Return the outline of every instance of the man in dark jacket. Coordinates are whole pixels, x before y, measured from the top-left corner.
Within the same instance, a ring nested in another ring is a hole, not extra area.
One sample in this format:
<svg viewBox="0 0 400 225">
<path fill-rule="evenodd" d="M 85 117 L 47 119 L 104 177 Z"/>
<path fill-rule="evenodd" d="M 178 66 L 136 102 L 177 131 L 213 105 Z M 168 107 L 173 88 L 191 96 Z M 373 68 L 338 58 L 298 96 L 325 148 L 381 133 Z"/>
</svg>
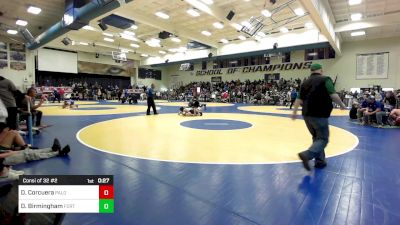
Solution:
<svg viewBox="0 0 400 225">
<path fill-rule="evenodd" d="M 309 149 L 298 154 L 303 163 L 304 168 L 309 171 L 310 170 L 309 161 L 315 158 L 315 168 L 324 168 L 327 164 L 325 158 L 325 152 L 324 150 L 329 140 L 329 124 L 328 119 L 333 109 L 332 100 L 336 102 L 342 109 L 346 109 L 346 107 L 336 92 L 331 78 L 327 76 L 323 76 L 322 66 L 319 64 L 313 64 L 311 67 L 311 76 L 302 84 L 299 95 L 296 100 L 292 117 L 293 120 L 296 119 L 298 109 L 301 104 L 302 106 L 302 114 L 307 127 L 313 138 L 313 143 L 309 148 Z"/>
<path fill-rule="evenodd" d="M 7 124 L 10 129 L 15 130 L 17 127 L 17 108 L 15 96 L 19 93 L 17 89 L 12 81 L 1 76 L 0 77 L 0 98 L 3 102 L 8 112 Z"/>
</svg>

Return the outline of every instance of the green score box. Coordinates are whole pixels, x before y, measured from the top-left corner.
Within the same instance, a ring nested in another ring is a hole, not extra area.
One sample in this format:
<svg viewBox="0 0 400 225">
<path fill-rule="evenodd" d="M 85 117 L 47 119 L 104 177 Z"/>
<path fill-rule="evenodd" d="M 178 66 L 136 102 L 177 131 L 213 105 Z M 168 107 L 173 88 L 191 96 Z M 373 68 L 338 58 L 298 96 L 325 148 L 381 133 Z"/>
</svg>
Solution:
<svg viewBox="0 0 400 225">
<path fill-rule="evenodd" d="M 100 199 L 99 202 L 99 213 L 114 213 L 114 200 L 112 199 Z"/>
</svg>

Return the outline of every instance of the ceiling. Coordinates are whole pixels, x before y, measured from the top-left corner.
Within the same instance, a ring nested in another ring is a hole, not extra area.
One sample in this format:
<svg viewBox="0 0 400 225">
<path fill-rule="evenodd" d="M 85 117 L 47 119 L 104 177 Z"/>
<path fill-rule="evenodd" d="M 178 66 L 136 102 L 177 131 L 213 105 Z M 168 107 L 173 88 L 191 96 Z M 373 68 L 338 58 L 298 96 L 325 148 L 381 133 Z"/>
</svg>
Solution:
<svg viewBox="0 0 400 225">
<path fill-rule="evenodd" d="M 247 21 L 253 16 L 263 20 L 263 24 L 267 25 L 261 30 L 268 34 L 273 35 L 279 34 L 279 27 L 283 25 L 289 29 L 304 29 L 304 24 L 311 21 L 307 13 L 301 17 L 296 15 L 293 10 L 302 6 L 297 0 L 288 1 L 286 0 L 278 0 L 276 4 L 272 5 L 268 0 L 253 0 L 246 2 L 243 0 L 215 0 L 212 8 L 224 16 L 214 16 L 200 11 L 200 17 L 193 17 L 186 12 L 190 8 L 194 8 L 187 1 L 181 0 L 136 0 L 115 10 L 111 13 L 136 21 L 137 30 L 129 29 L 127 30 L 134 32 L 138 41 L 127 40 L 119 37 L 119 35 L 123 30 L 109 26 L 106 31 L 102 31 L 97 25 L 100 18 L 95 19 L 89 24 L 96 30 L 90 31 L 82 29 L 78 31 L 70 31 L 66 36 L 78 42 L 95 43 L 96 46 L 105 45 L 118 47 L 154 56 L 160 55 L 159 51 L 163 51 L 168 52 L 169 49 L 185 47 L 187 43 L 193 40 L 210 46 L 217 47 L 221 45 L 220 39 L 226 39 L 230 41 L 239 41 L 238 36 L 243 35 L 249 38 L 249 36 L 239 32 L 230 24 L 234 22 L 239 24 L 243 21 Z M 170 40 L 172 39 L 161 40 L 161 47 L 150 47 L 144 41 L 154 38 L 158 38 L 158 34 L 164 30 L 174 34 L 180 38 L 183 42 L 177 43 Z M 160 10 L 166 13 L 171 17 L 167 21 L 155 16 L 155 12 Z M 262 17 L 261 10 L 265 8 L 273 12 L 276 11 L 271 18 Z M 105 42 L 103 32 L 109 33 L 114 35 L 114 43 Z M 231 22 L 225 18 L 230 10 L 234 10 L 235 14 Z M 55 47 L 65 47 L 60 42 L 60 38 L 49 44 Z M 224 29 L 216 29 L 212 24 L 216 22 L 220 22 L 224 23 Z M 97 51 L 95 48 L 87 46 L 79 46 L 79 49 L 93 50 Z M 212 35 L 208 37 L 200 33 L 205 30 L 210 31 Z M 289 2 L 287 6 L 278 11 L 276 9 L 281 5 L 285 5 Z M 133 43 L 139 45 L 139 48 L 134 48 L 129 45 Z M 295 20 L 285 25 L 285 23 L 288 18 Z M 78 48 L 73 46 L 69 46 L 69 48 Z"/>
<path fill-rule="evenodd" d="M 64 12 L 64 0 L 0 0 L 0 15 L 3 14 L 0 18 L 0 24 L 2 24 L 0 27 L 0 35 L 6 35 L 6 29 L 17 29 L 16 20 L 19 19 L 24 20 L 28 22 L 27 29 L 31 32 L 33 36 L 36 36 L 48 29 L 52 25 L 59 21 L 61 19 Z M 41 13 L 38 15 L 31 14 L 26 11 L 29 6 L 34 6 L 38 7 L 42 9 Z"/>
<path fill-rule="evenodd" d="M 293 33 L 305 31 L 304 24 L 312 21 L 307 12 L 304 16 L 298 16 L 294 13 L 294 9 L 302 7 L 299 0 L 278 0 L 274 5 L 268 0 L 214 0 L 214 4 L 210 5 L 210 11 L 199 9 L 200 17 L 192 17 L 185 11 L 194 7 L 193 2 L 198 0 L 135 0 L 90 22 L 94 30 L 87 30 L 71 31 L 51 42 L 47 46 L 79 51 L 96 52 L 109 52 L 113 49 L 127 49 L 131 51 L 128 56 L 132 58 L 137 58 L 142 54 L 154 56 L 161 56 L 160 52 L 185 47 L 189 41 L 196 41 L 217 48 L 223 45 L 220 39 L 226 39 L 232 42 L 242 42 L 237 37 L 241 35 L 255 39 L 232 27 L 233 23 L 239 24 L 244 21 L 248 21 L 252 17 L 260 19 L 265 26 L 262 31 L 270 36 L 279 36 L 281 33 L 279 28 L 285 26 Z M 400 0 L 362 0 L 361 4 L 349 7 L 348 0 L 321 0 L 329 5 L 336 27 L 352 23 L 349 16 L 353 13 L 363 13 L 362 21 L 367 20 L 375 20 L 380 23 L 365 28 L 366 36 L 351 37 L 351 29 L 337 32 L 343 41 L 348 41 L 400 36 L 400 22 L 384 20 L 384 16 L 400 16 Z M 29 22 L 27 29 L 36 37 L 61 19 L 64 12 L 64 0 L 0 0 L 0 10 L 3 14 L 0 18 L 0 36 L 18 38 L 5 33 L 6 29 L 16 28 L 15 21 L 20 18 Z M 105 32 L 98 27 L 98 21 L 111 14 L 115 14 L 135 21 L 138 29 L 134 30 L 130 28 L 128 30 L 135 33 L 136 40 L 127 40 L 120 37 L 123 30 L 109 26 Z M 170 38 L 161 41 L 160 47 L 150 47 L 144 42 L 152 38 L 157 38 L 160 31 L 168 31 L 181 39 L 180 43 L 173 42 Z M 39 15 L 33 15 L 26 12 L 27 7 L 31 5 L 39 7 L 43 10 Z M 77 45 L 62 45 L 61 40 L 66 37 L 76 41 Z M 154 15 L 158 11 L 163 11 L 171 17 L 165 20 Z M 105 42 L 103 32 L 111 33 L 115 42 Z M 262 8 L 274 12 L 271 18 L 264 17 L 261 13 Z M 231 21 L 227 20 L 226 16 L 231 9 L 236 14 Z M 216 22 L 221 22 L 225 25 L 223 29 L 216 29 L 212 24 Z M 200 33 L 205 30 L 211 32 L 212 36 L 205 36 Z M 84 42 L 90 44 L 86 46 L 78 44 Z M 132 47 L 131 44 L 138 44 L 139 48 Z M 287 23 L 290 18 L 294 20 Z"/>
<path fill-rule="evenodd" d="M 337 26 L 341 24 L 351 23 L 351 14 L 358 13 L 362 13 L 363 17 L 360 22 L 367 20 L 372 21 L 379 21 L 385 16 L 396 16 L 399 20 L 396 22 L 391 21 L 390 23 L 384 20 L 377 26 L 361 29 L 366 32 L 366 36 L 351 37 L 351 31 L 342 32 L 341 35 L 344 41 L 350 41 L 367 39 L 371 39 L 391 37 L 395 37 L 400 36 L 400 0 L 362 0 L 361 4 L 351 6 L 348 4 L 348 0 L 328 0 L 330 6 Z"/>
</svg>

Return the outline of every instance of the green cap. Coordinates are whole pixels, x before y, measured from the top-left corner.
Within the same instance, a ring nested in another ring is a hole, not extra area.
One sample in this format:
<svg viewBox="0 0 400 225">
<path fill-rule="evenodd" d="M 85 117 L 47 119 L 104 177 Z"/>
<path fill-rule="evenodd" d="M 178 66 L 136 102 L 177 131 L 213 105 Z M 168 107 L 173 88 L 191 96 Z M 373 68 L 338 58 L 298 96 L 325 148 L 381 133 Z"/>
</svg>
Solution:
<svg viewBox="0 0 400 225">
<path fill-rule="evenodd" d="M 312 70 L 310 71 L 315 71 L 323 68 L 322 67 L 320 64 L 314 63 L 316 64 L 312 64 L 310 68 Z"/>
</svg>

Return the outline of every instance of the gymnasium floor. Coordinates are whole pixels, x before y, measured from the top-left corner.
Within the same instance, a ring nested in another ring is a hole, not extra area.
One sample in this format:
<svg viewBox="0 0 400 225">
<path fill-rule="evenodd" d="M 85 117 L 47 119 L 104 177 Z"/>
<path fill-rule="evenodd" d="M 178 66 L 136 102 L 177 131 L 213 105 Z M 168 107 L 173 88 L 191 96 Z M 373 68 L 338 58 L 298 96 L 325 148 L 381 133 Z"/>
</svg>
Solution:
<svg viewBox="0 0 400 225">
<path fill-rule="evenodd" d="M 102 225 L 108 224 L 129 225 L 235 225 L 239 224 L 278 225 L 354 224 L 369 225 L 400 224 L 400 194 L 399 147 L 400 133 L 398 129 L 379 129 L 360 126 L 349 122 L 347 116 L 338 115 L 331 117 L 331 142 L 328 148 L 328 168 L 306 172 L 296 158 L 296 153 L 308 146 L 310 139 L 301 119 L 294 122 L 288 119 L 288 110 L 251 107 L 244 105 L 226 105 L 208 106 L 204 116 L 189 118 L 178 117 L 178 104 L 158 103 L 160 115 L 144 116 L 144 106 L 120 106 L 116 103 L 101 103 L 92 105 L 82 105 L 77 111 L 61 110 L 56 106 L 45 107 L 44 123 L 53 125 L 34 138 L 34 146 L 49 146 L 55 136 L 61 139 L 62 144 L 70 143 L 72 150 L 69 158 L 56 158 L 30 163 L 16 168 L 25 170 L 27 174 L 112 174 L 115 180 L 115 214 L 67 214 L 63 224 Z"/>
</svg>

